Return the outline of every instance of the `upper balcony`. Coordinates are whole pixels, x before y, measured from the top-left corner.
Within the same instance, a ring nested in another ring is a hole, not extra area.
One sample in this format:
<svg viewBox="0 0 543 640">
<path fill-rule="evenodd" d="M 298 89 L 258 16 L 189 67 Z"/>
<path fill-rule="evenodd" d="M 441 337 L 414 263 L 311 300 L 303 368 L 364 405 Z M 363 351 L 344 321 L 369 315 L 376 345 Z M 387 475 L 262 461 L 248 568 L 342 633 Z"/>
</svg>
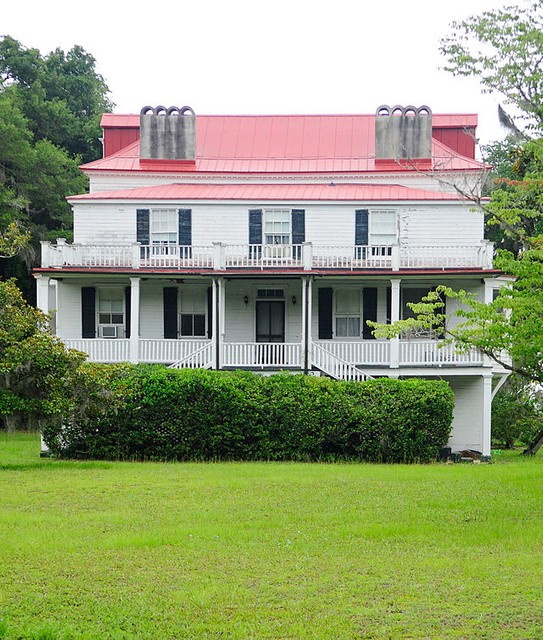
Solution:
<svg viewBox="0 0 543 640">
<path fill-rule="evenodd" d="M 111 245 L 68 244 L 62 239 L 58 239 L 57 245 L 42 241 L 42 268 L 80 267 L 85 268 L 107 268 L 193 270 L 223 271 L 245 269 L 294 269 L 306 271 L 319 270 L 380 270 L 397 271 L 405 269 L 475 269 L 492 270 L 493 244 L 487 240 L 473 245 L 393 245 L 387 246 L 335 245 L 316 245 L 310 242 L 297 245 L 240 244 L 236 245 L 217 243 L 207 246 L 163 244 L 143 245 L 139 243 Z"/>
</svg>

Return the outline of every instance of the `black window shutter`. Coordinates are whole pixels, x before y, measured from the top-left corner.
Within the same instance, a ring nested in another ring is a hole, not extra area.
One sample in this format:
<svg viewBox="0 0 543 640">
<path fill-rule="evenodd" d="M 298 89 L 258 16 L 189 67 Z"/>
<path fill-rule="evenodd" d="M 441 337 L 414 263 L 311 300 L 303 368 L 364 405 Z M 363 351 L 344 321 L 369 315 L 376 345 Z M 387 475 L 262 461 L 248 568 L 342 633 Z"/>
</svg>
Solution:
<svg viewBox="0 0 543 640">
<path fill-rule="evenodd" d="M 368 326 L 366 322 L 368 320 L 375 322 L 377 321 L 377 288 L 371 287 L 363 289 L 363 339 L 372 339 L 376 338 L 372 334 L 373 329 Z"/>
<path fill-rule="evenodd" d="M 96 338 L 96 289 L 93 287 L 81 287 L 82 331 L 82 338 Z"/>
<path fill-rule="evenodd" d="M 305 210 L 299 209 L 292 209 L 292 244 L 301 244 L 305 242 Z"/>
<path fill-rule="evenodd" d="M 333 311 L 332 307 L 333 293 L 333 288 L 319 288 L 318 293 L 318 333 L 319 339 L 332 339 L 332 323 Z"/>
<path fill-rule="evenodd" d="M 391 309 L 392 295 L 392 291 L 391 287 L 387 287 L 386 292 L 386 324 L 391 324 Z"/>
<path fill-rule="evenodd" d="M 355 245 L 360 245 L 364 246 L 368 245 L 369 238 L 368 231 L 368 225 L 369 211 L 366 209 L 355 210 Z"/>
<path fill-rule="evenodd" d="M 207 335 L 208 339 L 211 339 L 213 335 L 213 287 L 207 287 L 207 304 L 208 316 L 207 320 L 208 324 L 207 331 Z"/>
<path fill-rule="evenodd" d="M 262 209 L 255 209 L 253 210 L 249 210 L 249 244 L 262 244 Z"/>
<path fill-rule="evenodd" d="M 178 238 L 179 245 L 186 246 L 190 246 L 192 243 L 192 209 L 178 209 L 179 223 L 179 240 Z"/>
<path fill-rule="evenodd" d="M 262 209 L 256 209 L 252 210 L 249 210 L 249 245 L 261 245 L 263 241 L 263 234 L 262 213 Z M 261 247 L 256 248 L 250 247 L 249 252 L 249 256 L 252 258 L 259 258 L 261 255 Z"/>
<path fill-rule="evenodd" d="M 176 287 L 164 287 L 163 292 L 164 324 L 164 339 L 177 339 L 178 335 L 177 318 L 177 298 L 178 292 Z"/>
<path fill-rule="evenodd" d="M 150 245 L 150 213 L 149 209 L 137 209 L 136 213 L 137 223 L 137 229 L 136 240 L 143 245 Z"/>
<path fill-rule="evenodd" d="M 125 287 L 125 337 L 130 339 L 131 323 L 131 287 Z"/>
</svg>

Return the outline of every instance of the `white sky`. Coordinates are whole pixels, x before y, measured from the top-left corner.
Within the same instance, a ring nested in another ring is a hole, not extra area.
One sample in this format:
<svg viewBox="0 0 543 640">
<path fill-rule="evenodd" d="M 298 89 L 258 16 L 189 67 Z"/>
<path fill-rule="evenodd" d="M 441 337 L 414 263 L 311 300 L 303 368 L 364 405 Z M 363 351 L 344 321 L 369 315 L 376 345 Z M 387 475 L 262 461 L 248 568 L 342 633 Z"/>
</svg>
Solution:
<svg viewBox="0 0 543 640">
<path fill-rule="evenodd" d="M 199 114 L 373 113 L 380 104 L 427 104 L 435 112 L 479 113 L 479 139 L 484 143 L 504 137 L 496 119 L 499 96 L 482 95 L 477 80 L 457 78 L 439 69 L 445 63 L 438 51 L 439 39 L 448 34 L 451 21 L 510 3 L 499 0 L 415 0 L 394 0 L 369 2 L 362 0 L 275 0 L 271 4 L 245 0 L 180 0 L 143 3 L 123 0 L 96 0 L 84 4 L 75 0 L 21 0 L 9 3 L 0 21 L 0 35 L 11 35 L 27 47 L 38 48 L 43 55 L 58 47 L 66 51 L 77 43 L 97 59 L 97 71 L 103 75 L 111 91 L 116 113 L 138 113 L 143 105 L 190 106 Z"/>
</svg>

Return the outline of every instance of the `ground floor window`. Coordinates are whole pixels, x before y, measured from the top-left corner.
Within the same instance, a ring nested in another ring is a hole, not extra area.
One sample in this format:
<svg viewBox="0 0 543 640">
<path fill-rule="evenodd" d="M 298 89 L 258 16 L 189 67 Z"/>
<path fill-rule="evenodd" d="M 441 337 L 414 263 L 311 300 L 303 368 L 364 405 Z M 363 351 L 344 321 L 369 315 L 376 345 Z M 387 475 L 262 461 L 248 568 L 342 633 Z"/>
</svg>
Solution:
<svg viewBox="0 0 543 640">
<path fill-rule="evenodd" d="M 207 292 L 202 290 L 197 290 L 190 292 L 183 292 L 180 298 L 180 335 L 183 337 L 205 337 L 207 333 L 206 318 Z"/>
<path fill-rule="evenodd" d="M 335 292 L 335 337 L 356 338 L 360 337 L 361 318 L 360 297 L 360 291 L 355 289 L 337 289 Z"/>
<path fill-rule="evenodd" d="M 121 288 L 100 288 L 98 291 L 98 331 L 100 337 L 116 338 L 123 337 L 124 329 L 124 290 Z"/>
</svg>

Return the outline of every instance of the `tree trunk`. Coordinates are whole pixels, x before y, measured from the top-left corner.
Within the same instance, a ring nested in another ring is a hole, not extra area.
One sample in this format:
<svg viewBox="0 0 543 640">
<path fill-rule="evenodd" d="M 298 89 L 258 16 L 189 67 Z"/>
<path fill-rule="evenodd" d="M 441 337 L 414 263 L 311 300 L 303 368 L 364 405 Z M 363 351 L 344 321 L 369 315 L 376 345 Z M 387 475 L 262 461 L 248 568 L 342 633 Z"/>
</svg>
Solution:
<svg viewBox="0 0 543 640">
<path fill-rule="evenodd" d="M 535 455 L 538 451 L 543 445 L 543 431 L 542 429 L 532 442 L 529 447 L 528 447 L 523 451 L 523 455 Z"/>
</svg>

